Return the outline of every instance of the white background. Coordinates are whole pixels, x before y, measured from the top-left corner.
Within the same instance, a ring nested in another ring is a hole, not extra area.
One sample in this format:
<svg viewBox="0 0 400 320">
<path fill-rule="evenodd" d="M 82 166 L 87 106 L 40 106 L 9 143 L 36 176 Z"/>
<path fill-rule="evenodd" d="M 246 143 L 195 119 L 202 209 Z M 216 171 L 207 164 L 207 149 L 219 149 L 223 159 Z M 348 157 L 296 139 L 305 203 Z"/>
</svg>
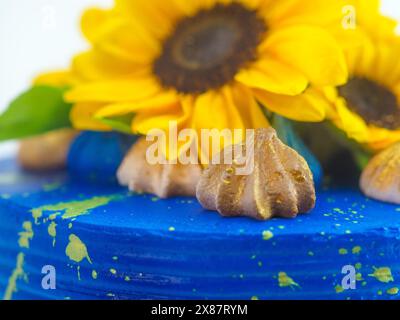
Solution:
<svg viewBox="0 0 400 320">
<path fill-rule="evenodd" d="M 79 30 L 79 20 L 81 12 L 88 6 L 95 5 L 106 7 L 111 6 L 113 0 L 0 0 L 0 112 L 5 109 L 10 101 L 30 84 L 31 79 L 37 74 L 44 71 L 66 67 L 69 62 L 70 57 L 87 46 L 82 37 Z M 383 0 L 383 12 L 400 19 L 400 0 Z M 12 143 L 0 144 L 0 159 L 14 151 L 16 145 Z"/>
</svg>

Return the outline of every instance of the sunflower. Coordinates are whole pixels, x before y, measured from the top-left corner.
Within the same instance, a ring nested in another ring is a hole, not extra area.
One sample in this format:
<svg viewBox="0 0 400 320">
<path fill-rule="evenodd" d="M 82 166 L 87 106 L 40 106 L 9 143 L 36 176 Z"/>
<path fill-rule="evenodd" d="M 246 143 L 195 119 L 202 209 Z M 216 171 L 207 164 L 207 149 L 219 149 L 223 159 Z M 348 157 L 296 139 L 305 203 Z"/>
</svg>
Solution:
<svg viewBox="0 0 400 320">
<path fill-rule="evenodd" d="M 355 10 L 355 21 L 356 25 L 354 26 L 359 32 L 363 33 L 368 37 L 374 39 L 390 38 L 394 31 L 397 26 L 397 22 L 393 19 L 389 17 L 385 16 L 381 14 L 381 0 L 347 0 L 347 6 L 353 6 Z"/>
<path fill-rule="evenodd" d="M 75 128 L 87 130 L 100 130 L 123 129 L 133 133 L 145 134 L 155 128 L 167 129 L 169 121 L 177 121 L 179 128 L 208 129 L 241 129 L 267 127 L 268 123 L 260 104 L 271 111 L 295 120 L 316 122 L 325 119 L 325 100 L 309 93 L 306 89 L 323 86 L 337 86 L 345 83 L 347 79 L 347 70 L 343 52 L 335 39 L 325 30 L 325 26 L 341 19 L 343 2 L 339 1 L 310 0 L 306 2 L 299 0 L 195 0 L 191 1 L 183 0 L 116 0 L 115 6 L 111 10 L 89 9 L 82 18 L 82 31 L 91 44 L 91 49 L 75 57 L 72 64 L 73 86 L 65 95 L 66 100 L 74 104 L 71 117 Z M 56 75 L 43 76 L 42 82 L 55 77 L 60 82 Z"/>
<path fill-rule="evenodd" d="M 358 35 L 356 43 L 351 50 L 345 50 L 346 59 L 349 72 L 349 81 L 344 85 L 333 87 L 326 87 L 315 95 L 323 96 L 329 104 L 327 111 L 327 117 L 340 129 L 346 133 L 348 137 L 357 141 L 373 152 L 378 151 L 400 140 L 400 38 L 395 35 L 396 22 L 379 14 L 379 1 L 370 0 L 368 7 L 364 1 L 353 1 L 358 18 L 356 28 Z"/>
</svg>

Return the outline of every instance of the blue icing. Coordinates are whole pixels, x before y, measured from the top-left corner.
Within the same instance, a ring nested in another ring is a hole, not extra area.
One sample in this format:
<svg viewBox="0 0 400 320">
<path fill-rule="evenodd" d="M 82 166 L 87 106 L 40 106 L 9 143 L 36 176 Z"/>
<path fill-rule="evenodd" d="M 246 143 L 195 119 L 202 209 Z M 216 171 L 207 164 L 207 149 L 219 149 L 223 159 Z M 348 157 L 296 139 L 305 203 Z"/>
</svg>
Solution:
<svg viewBox="0 0 400 320">
<path fill-rule="evenodd" d="M 93 132 L 87 131 L 80 134 L 73 143 L 68 154 L 68 169 L 74 178 L 81 178 L 99 181 L 115 181 L 115 174 L 125 155 L 135 140 L 135 137 L 113 132 Z"/>
<path fill-rule="evenodd" d="M 0 177 L 11 171 L 20 178 L 13 184 L 0 184 L 0 194 L 8 193 L 7 197 L 0 197 L 0 255 L 2 259 L 0 266 L 0 296 L 5 292 L 11 275 L 15 269 L 17 254 L 22 252 L 26 255 L 23 268 L 30 282 L 18 277 L 16 283 L 18 290 L 12 298 L 81 299 L 126 299 L 170 298 L 193 299 L 248 299 L 252 298 L 271 299 L 399 299 L 396 289 L 400 287 L 400 214 L 399 207 L 366 199 L 355 188 L 319 190 L 317 205 L 313 212 L 291 220 L 281 219 L 259 222 L 243 218 L 222 218 L 217 213 L 204 211 L 195 198 L 177 198 L 162 200 L 150 195 L 134 195 L 115 185 L 85 183 L 58 177 L 52 179 L 60 185 L 54 190 L 43 190 L 43 181 L 37 177 L 36 192 L 32 192 L 32 176 L 28 187 L 24 184 L 25 174 L 19 172 L 11 162 L 1 162 Z M 56 212 L 48 206 L 36 225 L 30 211 L 34 208 L 95 198 L 112 196 L 108 204 L 96 206 L 73 219 L 63 219 L 61 214 L 54 218 L 57 232 L 55 246 L 48 232 L 49 218 Z M 73 261 L 65 254 L 72 233 L 85 244 L 90 260 Z M 57 271 L 58 287 L 54 292 L 41 289 L 41 267 L 48 264 L 54 265 Z M 357 290 L 341 291 L 342 267 L 349 264 L 357 266 Z M 28 249 L 17 246 L 24 221 L 32 222 L 34 235 Z M 392 277 L 384 274 L 389 270 Z"/>
</svg>

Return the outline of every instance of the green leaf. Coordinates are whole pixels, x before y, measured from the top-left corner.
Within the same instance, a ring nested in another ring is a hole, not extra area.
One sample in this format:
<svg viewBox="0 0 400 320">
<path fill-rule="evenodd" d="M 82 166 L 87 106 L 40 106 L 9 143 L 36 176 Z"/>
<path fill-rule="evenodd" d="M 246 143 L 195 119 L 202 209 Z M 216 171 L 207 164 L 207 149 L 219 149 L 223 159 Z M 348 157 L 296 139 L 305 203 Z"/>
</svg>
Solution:
<svg viewBox="0 0 400 320">
<path fill-rule="evenodd" d="M 344 147 L 350 151 L 358 167 L 363 170 L 373 156 L 373 153 L 354 140 L 347 137 L 347 136 L 344 132 L 340 130 L 331 123 L 327 124 L 328 129 L 340 144 Z"/>
<path fill-rule="evenodd" d="M 134 114 L 128 114 L 126 115 L 117 116 L 113 117 L 101 118 L 96 118 L 100 121 L 106 125 L 110 126 L 113 129 L 119 132 L 127 134 L 132 134 L 131 124 L 134 117 Z"/>
<path fill-rule="evenodd" d="M 48 86 L 35 86 L 22 94 L 13 101 L 5 112 L 0 117 L 0 141 L 23 138 L 44 133 L 50 131 L 62 128 L 71 127 L 71 123 L 69 119 L 69 115 L 72 105 L 67 103 L 63 99 L 63 94 L 66 88 L 60 88 Z"/>
</svg>

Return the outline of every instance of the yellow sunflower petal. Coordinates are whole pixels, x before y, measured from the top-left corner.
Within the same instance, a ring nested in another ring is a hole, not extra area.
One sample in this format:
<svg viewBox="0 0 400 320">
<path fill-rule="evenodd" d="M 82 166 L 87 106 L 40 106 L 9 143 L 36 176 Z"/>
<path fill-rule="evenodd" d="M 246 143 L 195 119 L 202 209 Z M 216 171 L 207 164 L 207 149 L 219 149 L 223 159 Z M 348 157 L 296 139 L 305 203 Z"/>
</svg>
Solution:
<svg viewBox="0 0 400 320">
<path fill-rule="evenodd" d="M 132 130 L 137 133 L 146 134 L 150 131 L 156 129 L 162 130 L 168 133 L 171 122 L 176 122 L 178 129 L 188 122 L 190 118 L 192 113 L 192 109 L 191 105 L 188 105 L 185 101 L 181 101 L 171 105 L 161 106 L 157 108 L 145 110 L 137 113 L 132 122 Z"/>
<path fill-rule="evenodd" d="M 70 71 L 67 70 L 63 71 L 58 71 L 46 73 L 40 75 L 35 78 L 33 82 L 34 85 L 39 85 L 60 86 L 67 86 L 72 85 L 77 82 L 78 79 L 70 72 Z"/>
<path fill-rule="evenodd" d="M 96 114 L 96 118 L 105 118 L 109 117 L 118 116 L 134 113 L 145 110 L 146 111 L 154 110 L 157 111 L 166 111 L 168 106 L 172 106 L 172 111 L 174 110 L 173 107 L 180 101 L 176 93 L 171 91 L 167 91 L 156 95 L 148 99 L 142 100 L 144 101 L 135 102 L 117 103 L 106 106 L 98 111 Z"/>
<path fill-rule="evenodd" d="M 89 9 L 83 16 L 81 24 L 83 33 L 90 41 L 96 50 L 101 50 L 118 58 L 130 61 L 137 62 L 149 61 L 159 53 L 160 49 L 160 42 L 150 31 L 146 26 L 137 19 L 127 16 L 120 12 L 116 13 L 116 9 L 107 11 L 98 9 Z M 144 15 L 141 11 L 138 13 Z"/>
<path fill-rule="evenodd" d="M 200 141 L 199 151 L 201 163 L 206 164 L 211 160 L 213 156 L 220 152 L 224 147 L 239 143 L 245 138 L 245 130 L 250 128 L 246 126 L 245 119 L 240 112 L 235 100 L 234 90 L 229 85 L 218 91 L 214 91 L 203 94 L 196 98 L 194 103 L 193 126 L 197 131 L 200 137 L 204 139 Z M 215 135 L 211 132 L 211 137 L 203 137 L 202 132 L 203 129 L 216 129 Z"/>
<path fill-rule="evenodd" d="M 194 109 L 194 124 L 197 129 L 217 129 L 221 130 L 226 129 L 242 129 L 245 127 L 239 113 L 237 108 L 234 104 L 232 94 L 227 87 L 221 90 L 208 92 L 203 94 L 196 98 Z"/>
<path fill-rule="evenodd" d="M 229 127 L 229 122 L 224 105 L 225 105 L 225 100 L 219 95 L 213 92 L 207 93 L 209 94 L 204 94 L 197 98 L 195 103 L 194 110 L 194 123 L 195 127 L 200 129 L 207 128 L 211 128 L 224 129 Z"/>
<path fill-rule="evenodd" d="M 396 27 L 398 23 L 393 19 L 389 17 L 383 16 L 381 13 L 382 1 L 378 0 L 352 0 L 349 2 L 354 5 L 357 11 L 357 19 L 360 26 L 367 29 L 371 36 L 376 38 L 381 39 L 387 36 L 392 36 Z"/>
<path fill-rule="evenodd" d="M 97 102 L 115 102 L 138 101 L 151 97 L 162 91 L 162 90 L 154 78 L 149 77 L 147 78 L 133 80 L 121 80 L 98 82 L 83 84 L 75 87 L 65 94 L 65 99 L 70 102 L 82 102 L 86 101 Z"/>
<path fill-rule="evenodd" d="M 187 16 L 191 16 L 195 14 L 200 10 L 212 7 L 214 5 L 219 2 L 223 2 L 224 1 L 214 0 L 193 0 L 189 1 L 185 0 L 172 0 L 171 2 L 177 6 L 181 11 L 183 13 Z M 231 1 L 229 0 L 230 1 L 225 1 L 227 2 Z"/>
<path fill-rule="evenodd" d="M 159 115 L 154 115 L 150 117 L 146 114 L 137 114 L 133 120 L 132 127 L 133 132 L 141 134 L 147 134 L 151 131 L 156 129 L 159 130 L 163 130 L 168 133 L 168 128 L 171 122 L 178 121 L 181 117 L 181 115 L 177 113 L 164 113 Z"/>
<path fill-rule="evenodd" d="M 350 110 L 346 102 L 343 98 L 339 96 L 337 88 L 331 87 L 327 87 L 322 89 L 318 89 L 322 96 L 324 96 L 327 102 L 329 102 L 326 108 L 327 118 L 333 122 L 337 127 L 345 132 L 349 138 L 353 139 L 361 143 L 365 143 L 368 139 L 368 127 L 364 120 L 359 116 Z"/>
<path fill-rule="evenodd" d="M 197 146 L 198 139 L 197 141 L 194 130 L 188 131 L 189 135 L 182 136 L 182 130 L 191 128 L 191 118 L 193 107 L 193 102 L 191 97 L 181 97 L 181 101 L 170 106 L 165 106 L 164 109 L 154 110 L 148 110 L 141 112 L 134 117 L 132 124 L 132 131 L 146 135 L 158 135 L 161 131 L 165 137 L 165 144 L 161 145 L 161 150 L 159 149 L 168 160 L 175 160 L 179 155 L 187 152 L 191 145 Z M 170 132 L 171 126 L 175 126 L 176 132 Z M 196 161 L 198 157 L 196 157 L 193 161 Z M 196 156 L 196 154 L 192 154 L 191 156 Z"/>
<path fill-rule="evenodd" d="M 308 80 L 303 74 L 294 68 L 274 59 L 270 57 L 260 57 L 260 60 L 255 63 L 248 68 L 242 70 L 236 75 L 235 79 L 240 82 L 250 87 L 261 89 L 279 94 L 296 95 L 304 91 L 308 85 Z"/>
<path fill-rule="evenodd" d="M 296 68 L 304 74 L 313 83 L 320 86 L 331 85 L 337 85 L 345 83 L 348 75 L 344 54 L 334 39 L 329 33 L 322 29 L 315 27 L 296 25 L 282 28 L 270 34 L 261 48 L 281 61 Z"/>
<path fill-rule="evenodd" d="M 232 92 L 234 103 L 237 107 L 245 123 L 246 128 L 252 128 L 256 129 L 261 128 L 266 128 L 270 126 L 269 122 L 261 109 L 262 107 L 258 103 L 255 98 L 253 93 L 250 89 L 245 86 L 240 84 L 236 84 L 232 89 Z"/>
<path fill-rule="evenodd" d="M 347 1 L 341 0 L 328 1 L 324 0 L 310 0 L 306 1 L 302 0 L 280 0 L 278 1 L 266 1 L 266 5 L 262 9 L 263 14 L 267 17 L 267 21 L 270 21 L 271 27 L 277 27 L 278 25 L 301 24 L 306 24 L 322 26 L 328 26 L 328 25 L 340 23 L 343 16 L 342 10 L 346 2 Z"/>
<path fill-rule="evenodd" d="M 98 103 L 79 103 L 74 105 L 72 109 L 70 114 L 70 118 L 74 128 L 84 130 L 107 131 L 111 130 L 111 128 L 105 125 L 101 122 L 95 119 L 94 114 L 104 106 Z"/>
<path fill-rule="evenodd" d="M 229 118 L 229 128 L 234 129 L 238 129 L 245 130 L 246 126 L 243 120 L 243 118 L 240 112 L 235 100 L 234 99 L 233 92 L 230 86 L 227 86 L 223 88 L 223 89 L 226 101 L 226 113 L 228 114 Z"/>
<path fill-rule="evenodd" d="M 382 128 L 373 127 L 369 127 L 369 138 L 367 143 L 366 144 L 367 147 L 374 151 L 380 151 L 390 146 L 391 145 L 400 141 L 400 130 L 395 130 L 395 131 Z"/>
<path fill-rule="evenodd" d="M 91 81 L 98 80 L 109 80 L 113 78 L 117 78 L 126 77 L 134 73 L 138 68 L 133 62 L 122 59 L 118 59 L 99 50 L 90 50 L 92 51 L 85 52 L 78 55 L 73 59 L 72 66 L 73 71 L 83 79 Z"/>
<path fill-rule="evenodd" d="M 338 127 L 345 131 L 348 136 L 349 137 L 359 142 L 363 143 L 368 141 L 368 127 L 364 120 L 359 116 L 353 112 L 349 110 L 344 99 L 338 97 L 338 101 L 336 103 L 336 110 L 338 118 L 335 122 Z"/>
<path fill-rule="evenodd" d="M 264 0 L 241 0 L 241 3 L 245 6 L 250 9 L 257 10 L 264 5 L 266 1 Z"/>
<path fill-rule="evenodd" d="M 396 82 L 400 81 L 400 39 L 397 37 L 393 37 L 392 41 L 381 41 L 378 46 L 376 50 L 376 58 L 373 65 L 371 63 L 369 70 L 368 68 L 369 74 L 368 74 L 372 79 L 376 79 L 379 83 L 385 84 L 389 87 L 393 86 Z"/>
<path fill-rule="evenodd" d="M 293 120 L 301 121 L 318 122 L 324 120 L 326 113 L 327 105 L 327 101 L 319 94 L 315 90 L 311 89 L 306 90 L 303 94 L 294 97 L 290 96 L 274 94 L 259 90 L 253 89 L 254 93 L 258 101 L 271 111 Z"/>
<path fill-rule="evenodd" d="M 106 52 L 119 58 L 129 60 L 136 63 L 148 63 L 157 56 L 158 56 L 161 50 L 161 42 L 156 38 L 150 34 L 148 29 L 136 21 L 130 20 L 126 20 L 116 17 L 109 22 L 104 28 L 103 32 L 93 43 L 95 48 Z"/>
<path fill-rule="evenodd" d="M 397 97 L 400 97 L 400 78 L 397 82 L 396 80 L 396 83 L 394 87 L 394 91 Z M 399 99 L 400 101 L 400 98 Z"/>
<path fill-rule="evenodd" d="M 178 5 L 173 1 L 169 1 L 168 4 L 163 0 L 142 1 L 122 0 L 116 0 L 116 5 L 115 10 L 118 15 L 127 17 L 131 20 L 137 21 L 141 25 L 152 35 L 158 39 L 163 39 L 171 32 L 176 22 L 184 13 Z"/>
<path fill-rule="evenodd" d="M 365 31 L 365 30 L 361 28 L 357 28 L 353 30 L 350 29 L 346 30 L 340 27 L 332 31 L 333 34 L 338 41 L 339 45 L 342 47 L 346 58 L 348 69 L 349 74 L 362 74 L 364 71 L 369 69 L 375 57 L 376 52 L 376 48 L 374 44 L 371 39 Z"/>
<path fill-rule="evenodd" d="M 90 8 L 83 13 L 81 20 L 81 28 L 82 32 L 86 38 L 90 41 L 95 41 L 96 39 L 102 31 L 102 27 L 108 22 L 111 15 L 110 11 L 105 10 L 97 8 Z"/>
</svg>

